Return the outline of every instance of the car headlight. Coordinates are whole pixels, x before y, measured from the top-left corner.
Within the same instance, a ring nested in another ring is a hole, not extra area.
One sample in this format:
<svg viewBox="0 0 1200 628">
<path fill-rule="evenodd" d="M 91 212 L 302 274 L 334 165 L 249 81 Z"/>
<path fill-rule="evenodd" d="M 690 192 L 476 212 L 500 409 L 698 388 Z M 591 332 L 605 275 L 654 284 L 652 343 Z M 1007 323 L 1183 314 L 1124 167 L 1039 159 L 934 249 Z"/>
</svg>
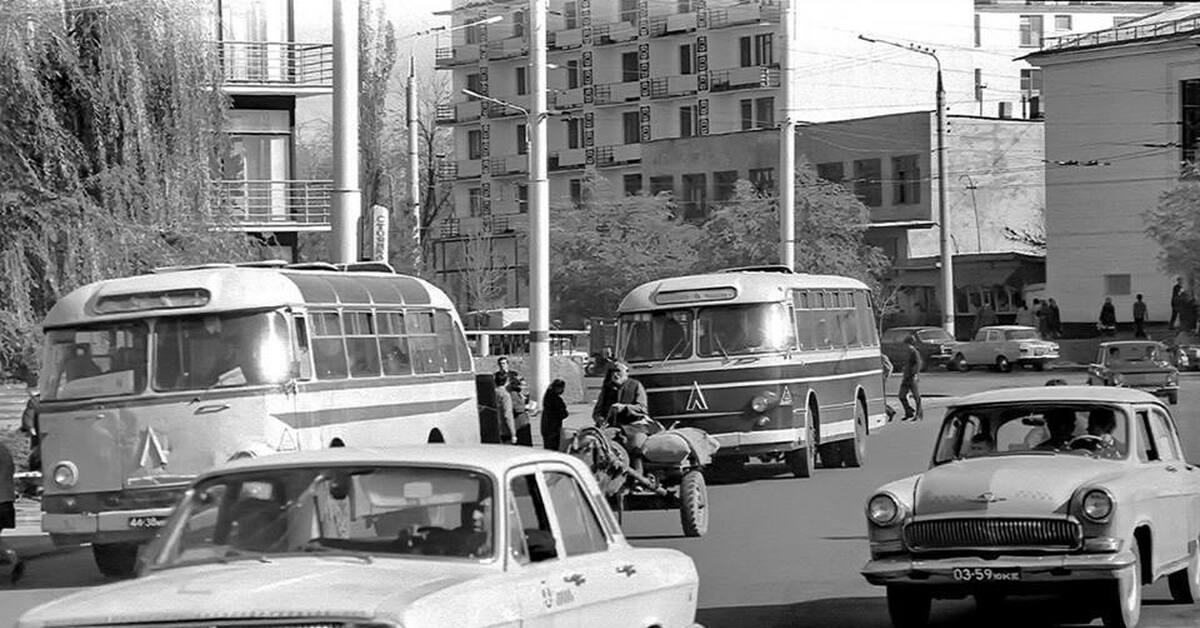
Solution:
<svg viewBox="0 0 1200 628">
<path fill-rule="evenodd" d="M 1084 496 L 1082 502 L 1082 513 L 1084 517 L 1094 522 L 1102 522 L 1108 519 L 1112 512 L 1113 508 L 1113 502 L 1111 497 L 1108 492 L 1100 489 L 1094 489 L 1087 492 Z"/>
<path fill-rule="evenodd" d="M 762 413 L 774 406 L 778 400 L 778 395 L 771 391 L 766 391 L 754 397 L 751 402 L 751 409 L 757 413 Z"/>
<path fill-rule="evenodd" d="M 52 480 L 59 488 L 70 488 L 77 484 L 79 478 L 77 466 L 73 463 L 68 461 L 64 461 L 57 464 L 54 468 L 52 474 Z"/>
<path fill-rule="evenodd" d="M 869 500 L 867 507 L 867 517 L 873 523 L 880 526 L 887 526 L 896 523 L 900 512 L 900 508 L 895 498 L 889 494 L 883 493 L 876 495 Z"/>
</svg>

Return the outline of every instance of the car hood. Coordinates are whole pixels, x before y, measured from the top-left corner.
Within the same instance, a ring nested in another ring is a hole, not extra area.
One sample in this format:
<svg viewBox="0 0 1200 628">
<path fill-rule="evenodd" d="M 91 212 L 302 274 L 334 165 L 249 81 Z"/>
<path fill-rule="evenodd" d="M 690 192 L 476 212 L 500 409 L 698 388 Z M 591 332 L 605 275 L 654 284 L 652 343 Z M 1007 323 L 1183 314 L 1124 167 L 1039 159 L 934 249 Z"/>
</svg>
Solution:
<svg viewBox="0 0 1200 628">
<path fill-rule="evenodd" d="M 1083 485 L 1101 481 L 1121 472 L 1121 462 L 1095 459 L 1080 455 L 1046 453 L 1038 454 L 1004 455 L 956 461 L 932 468 L 923 475 L 917 483 L 914 496 L 914 515 L 921 517 L 960 513 L 1008 515 L 1032 515 L 1067 514 L 1071 497 Z"/>
<path fill-rule="evenodd" d="M 402 559 L 377 558 L 369 565 L 354 557 L 324 557 L 278 557 L 265 564 L 254 560 L 167 569 L 142 578 L 85 590 L 38 607 L 21 618 L 21 628 L 36 626 L 126 624 L 191 620 L 340 617 L 345 618 L 373 618 L 385 603 L 389 609 L 401 609 L 428 594 L 496 571 L 495 567 Z"/>
</svg>

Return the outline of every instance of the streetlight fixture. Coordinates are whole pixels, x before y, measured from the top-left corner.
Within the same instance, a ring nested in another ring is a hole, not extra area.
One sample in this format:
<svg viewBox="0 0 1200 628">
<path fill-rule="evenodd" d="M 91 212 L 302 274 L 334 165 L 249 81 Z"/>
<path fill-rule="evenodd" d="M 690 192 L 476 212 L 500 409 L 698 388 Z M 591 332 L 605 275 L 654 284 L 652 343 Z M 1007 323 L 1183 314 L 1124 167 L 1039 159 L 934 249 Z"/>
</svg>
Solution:
<svg viewBox="0 0 1200 628">
<path fill-rule="evenodd" d="M 870 37 L 860 34 L 857 38 L 867 42 L 887 45 L 933 58 L 937 67 L 936 100 L 938 195 L 938 212 L 942 289 L 942 326 L 953 338 L 955 334 L 953 272 L 950 245 L 950 223 L 946 204 L 944 143 L 945 129 L 945 94 L 941 62 L 934 49 L 910 43 L 906 44 Z"/>
</svg>

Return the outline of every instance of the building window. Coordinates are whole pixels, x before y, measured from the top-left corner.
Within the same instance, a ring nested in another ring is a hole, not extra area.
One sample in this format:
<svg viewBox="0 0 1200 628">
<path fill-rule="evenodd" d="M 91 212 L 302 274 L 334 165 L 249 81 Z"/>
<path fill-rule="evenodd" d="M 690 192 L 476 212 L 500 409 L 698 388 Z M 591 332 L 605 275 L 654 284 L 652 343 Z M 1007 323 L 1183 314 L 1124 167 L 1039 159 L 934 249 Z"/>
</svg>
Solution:
<svg viewBox="0 0 1200 628">
<path fill-rule="evenodd" d="M 1020 47 L 1041 47 L 1043 38 L 1043 16 L 1039 15 L 1022 15 L 1020 18 Z"/>
<path fill-rule="evenodd" d="M 1200 79 L 1181 80 L 1181 136 L 1180 140 L 1182 161 L 1189 164 L 1196 161 L 1198 144 L 1200 144 Z"/>
<path fill-rule="evenodd" d="M 981 47 L 981 16 L 977 12 L 974 16 L 974 47 Z"/>
<path fill-rule="evenodd" d="M 528 154 L 528 150 L 529 146 L 528 141 L 527 128 L 526 124 L 518 124 L 516 127 L 517 154 L 522 155 Z"/>
<path fill-rule="evenodd" d="M 749 67 L 753 65 L 752 56 L 752 40 L 750 36 L 747 36 L 739 38 L 739 63 L 740 67 Z"/>
<path fill-rule="evenodd" d="M 754 128 L 753 107 L 753 103 L 752 99 L 743 99 L 739 101 L 741 116 L 741 130 L 749 130 Z"/>
<path fill-rule="evenodd" d="M 631 23 L 636 27 L 639 23 L 638 16 L 638 0 L 620 0 L 620 21 Z"/>
<path fill-rule="evenodd" d="M 626 52 L 621 55 L 622 77 L 622 82 L 633 82 L 639 80 L 638 56 L 638 52 Z"/>
<path fill-rule="evenodd" d="M 844 164 L 841 162 L 826 162 L 817 164 L 817 174 L 820 179 L 836 183 L 840 183 L 844 181 Z"/>
<path fill-rule="evenodd" d="M 690 105 L 679 108 L 679 124 L 680 128 L 679 137 L 692 137 L 698 134 L 698 105 Z"/>
<path fill-rule="evenodd" d="M 576 204 L 582 203 L 583 199 L 582 179 L 575 178 L 569 180 L 569 193 L 571 201 Z"/>
<path fill-rule="evenodd" d="M 525 37 L 525 13 L 522 11 L 513 11 L 511 18 L 513 22 L 513 37 L 516 38 L 520 37 L 521 38 Z"/>
<path fill-rule="evenodd" d="M 920 181 L 919 160 L 917 155 L 907 155 L 892 158 L 893 196 L 893 204 L 898 205 L 916 204 L 920 202 Z"/>
<path fill-rule="evenodd" d="M 568 89 L 575 89 L 579 87 L 579 61 L 573 59 L 568 61 L 566 65 L 567 79 L 567 85 Z"/>
<path fill-rule="evenodd" d="M 1027 108 L 1027 118 L 1032 119 L 1040 119 L 1045 115 L 1042 109 L 1040 93 L 1043 86 L 1041 69 L 1028 69 L 1020 69 L 1020 89 L 1023 101 Z"/>
<path fill-rule="evenodd" d="M 466 44 L 470 45 L 479 43 L 480 39 L 480 31 L 483 26 L 481 25 L 472 25 L 465 28 L 465 36 Z"/>
<path fill-rule="evenodd" d="M 756 118 L 757 128 L 763 129 L 774 127 L 774 97 L 763 97 L 755 100 Z"/>
<path fill-rule="evenodd" d="M 582 120 L 578 118 L 570 118 L 566 120 L 567 143 L 568 149 L 578 149 L 582 146 L 583 130 Z"/>
<path fill-rule="evenodd" d="M 563 9 L 564 20 L 566 29 L 576 29 L 578 26 L 578 22 L 577 1 L 569 1 L 564 2 Z"/>
<path fill-rule="evenodd" d="M 700 218 L 706 214 L 707 204 L 707 178 L 704 173 L 682 174 L 682 202 L 685 218 Z"/>
<path fill-rule="evenodd" d="M 673 176 L 668 175 L 662 176 L 654 176 L 650 177 L 650 195 L 657 195 L 661 193 L 674 193 L 674 187 Z"/>
<path fill-rule="evenodd" d="M 515 69 L 516 87 L 516 91 L 517 95 L 526 95 L 528 90 L 527 87 L 527 67 L 518 67 Z"/>
<path fill-rule="evenodd" d="M 764 34 L 755 35 L 754 39 L 755 45 L 755 65 L 761 66 L 774 64 L 773 53 L 773 33 L 766 33 Z"/>
<path fill-rule="evenodd" d="M 631 111 L 622 113 L 623 133 L 623 144 L 635 144 L 640 142 L 640 121 L 639 112 L 635 111 Z"/>
<path fill-rule="evenodd" d="M 882 201 L 881 160 L 877 159 L 866 159 L 853 161 L 854 186 L 854 194 L 868 207 L 881 207 Z"/>
<path fill-rule="evenodd" d="M 775 193 L 776 186 L 775 181 L 775 168 L 761 168 L 759 169 L 750 169 L 748 173 L 749 180 L 759 194 L 770 195 Z"/>
<path fill-rule="evenodd" d="M 623 176 L 623 189 L 625 195 L 636 195 L 641 192 L 642 184 L 642 174 L 627 174 Z"/>
<path fill-rule="evenodd" d="M 482 138 L 481 131 L 477 129 L 468 131 L 467 137 L 468 139 L 468 159 L 480 159 L 482 154 Z"/>
<path fill-rule="evenodd" d="M 722 171 L 713 173 L 714 181 L 714 200 L 718 202 L 728 201 L 734 197 L 738 175 L 738 171 Z"/>
<path fill-rule="evenodd" d="M 983 99 L 983 91 L 985 87 L 982 81 L 982 70 L 979 68 L 974 68 L 974 89 L 975 101 L 978 103 L 982 103 Z"/>
<path fill-rule="evenodd" d="M 1056 31 L 1072 31 L 1072 15 L 1056 15 L 1054 19 Z"/>
<path fill-rule="evenodd" d="M 469 91 L 486 95 L 486 93 L 483 88 L 480 74 L 476 73 L 472 73 L 466 75 L 467 88 Z M 474 96 L 468 95 L 467 97 L 469 101 L 474 101 L 479 100 Z"/>
<path fill-rule="evenodd" d="M 469 215 L 472 217 L 480 217 L 483 213 L 483 196 L 481 188 L 476 187 L 468 189 L 469 211 Z"/>
<path fill-rule="evenodd" d="M 528 213 L 528 184 L 517 184 L 517 205 L 518 213 L 525 214 L 523 213 Z"/>
<path fill-rule="evenodd" d="M 691 44 L 684 44 L 679 47 L 679 66 L 681 75 L 690 75 L 695 73 L 695 47 Z"/>
<path fill-rule="evenodd" d="M 1105 295 L 1127 295 L 1131 294 L 1131 274 L 1104 274 Z"/>
<path fill-rule="evenodd" d="M 677 13 L 681 14 L 688 13 L 692 11 L 692 0 L 677 0 Z"/>
</svg>

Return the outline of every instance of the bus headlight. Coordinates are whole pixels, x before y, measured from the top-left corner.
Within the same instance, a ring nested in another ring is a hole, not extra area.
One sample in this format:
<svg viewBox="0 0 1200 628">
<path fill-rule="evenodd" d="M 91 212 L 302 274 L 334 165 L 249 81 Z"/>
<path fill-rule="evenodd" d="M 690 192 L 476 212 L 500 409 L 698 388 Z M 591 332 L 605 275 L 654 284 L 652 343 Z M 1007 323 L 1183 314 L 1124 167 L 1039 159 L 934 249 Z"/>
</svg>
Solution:
<svg viewBox="0 0 1200 628">
<path fill-rule="evenodd" d="M 867 515 L 869 520 L 876 525 L 881 526 L 888 526 L 893 524 L 897 521 L 900 510 L 899 505 L 892 495 L 884 493 L 876 495 L 869 500 L 867 507 Z"/>
<path fill-rule="evenodd" d="M 776 405 L 778 401 L 778 395 L 772 391 L 766 391 L 754 397 L 751 402 L 751 409 L 757 413 L 762 413 Z"/>
<path fill-rule="evenodd" d="M 52 478 L 53 482 L 60 488 L 70 488 L 77 484 L 78 480 L 78 471 L 77 467 L 73 462 L 65 461 L 57 464 L 53 469 Z"/>
</svg>

